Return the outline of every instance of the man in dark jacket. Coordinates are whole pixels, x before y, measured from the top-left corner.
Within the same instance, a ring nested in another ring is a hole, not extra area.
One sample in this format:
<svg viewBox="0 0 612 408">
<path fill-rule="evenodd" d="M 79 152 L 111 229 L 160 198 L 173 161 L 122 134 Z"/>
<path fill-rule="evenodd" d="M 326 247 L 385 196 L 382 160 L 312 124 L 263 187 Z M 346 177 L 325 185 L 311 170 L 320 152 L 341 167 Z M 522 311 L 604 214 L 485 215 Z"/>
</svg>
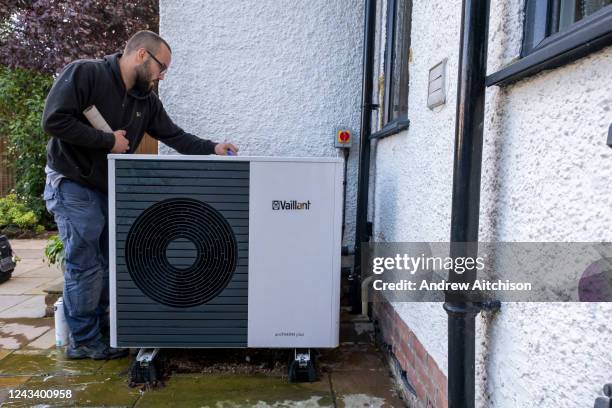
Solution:
<svg viewBox="0 0 612 408">
<path fill-rule="evenodd" d="M 47 180 L 44 196 L 48 210 L 54 215 L 65 250 L 64 297 L 64 309 L 70 332 L 70 343 L 66 351 L 68 358 L 110 359 L 125 356 L 128 351 L 111 348 L 108 344 L 108 213 L 107 190 L 107 153 L 134 153 L 145 132 L 182 154 L 236 154 L 237 148 L 230 143 L 214 143 L 185 132 L 172 122 L 156 94 L 152 92 L 159 80 L 163 80 L 171 61 L 171 47 L 158 35 L 149 31 L 140 31 L 130 38 L 123 52 L 108 56 L 101 60 L 78 60 L 66 66 L 54 83 L 46 101 L 42 122 L 45 132 L 51 136 L 47 146 Z M 94 105 L 113 131 L 112 133 L 96 129 L 90 125 L 82 112 Z"/>
</svg>

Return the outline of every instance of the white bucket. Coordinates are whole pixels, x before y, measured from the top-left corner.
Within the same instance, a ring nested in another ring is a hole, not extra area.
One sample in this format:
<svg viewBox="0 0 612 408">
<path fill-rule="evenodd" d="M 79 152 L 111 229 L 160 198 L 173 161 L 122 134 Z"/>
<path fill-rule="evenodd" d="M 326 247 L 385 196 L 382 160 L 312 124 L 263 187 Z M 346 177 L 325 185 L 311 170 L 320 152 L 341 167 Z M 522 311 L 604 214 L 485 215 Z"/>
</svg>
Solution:
<svg viewBox="0 0 612 408">
<path fill-rule="evenodd" d="M 64 346 L 68 344 L 68 335 L 69 335 L 67 322 L 65 318 L 63 303 L 63 299 L 61 296 L 54 305 L 55 332 L 56 347 L 60 347 Z"/>
</svg>

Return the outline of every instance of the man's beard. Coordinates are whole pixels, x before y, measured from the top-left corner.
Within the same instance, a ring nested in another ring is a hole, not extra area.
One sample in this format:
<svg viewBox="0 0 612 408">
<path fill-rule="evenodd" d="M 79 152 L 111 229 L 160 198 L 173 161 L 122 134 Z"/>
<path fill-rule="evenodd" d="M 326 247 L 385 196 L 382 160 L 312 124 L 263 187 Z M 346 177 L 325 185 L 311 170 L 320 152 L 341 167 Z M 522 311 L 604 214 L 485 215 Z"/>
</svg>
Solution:
<svg viewBox="0 0 612 408">
<path fill-rule="evenodd" d="M 136 76 L 134 85 L 133 89 L 140 94 L 145 95 L 149 93 L 153 88 L 153 84 L 150 79 L 149 66 L 149 61 L 147 61 L 139 66 L 136 71 Z"/>
</svg>

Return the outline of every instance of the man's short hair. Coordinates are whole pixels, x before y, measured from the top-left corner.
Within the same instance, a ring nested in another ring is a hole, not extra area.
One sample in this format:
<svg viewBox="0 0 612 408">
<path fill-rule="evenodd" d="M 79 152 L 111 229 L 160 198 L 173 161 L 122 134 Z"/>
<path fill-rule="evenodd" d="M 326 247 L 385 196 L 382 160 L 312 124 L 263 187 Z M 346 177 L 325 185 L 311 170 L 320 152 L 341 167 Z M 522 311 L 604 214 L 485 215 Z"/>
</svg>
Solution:
<svg viewBox="0 0 612 408">
<path fill-rule="evenodd" d="M 168 43 L 161 37 L 157 34 L 151 31 L 147 30 L 142 30 L 133 35 L 128 41 L 126 45 L 124 50 L 124 54 L 129 54 L 143 47 L 153 53 L 155 53 L 158 51 L 161 44 L 165 45 L 172 54 L 172 51 Z"/>
</svg>

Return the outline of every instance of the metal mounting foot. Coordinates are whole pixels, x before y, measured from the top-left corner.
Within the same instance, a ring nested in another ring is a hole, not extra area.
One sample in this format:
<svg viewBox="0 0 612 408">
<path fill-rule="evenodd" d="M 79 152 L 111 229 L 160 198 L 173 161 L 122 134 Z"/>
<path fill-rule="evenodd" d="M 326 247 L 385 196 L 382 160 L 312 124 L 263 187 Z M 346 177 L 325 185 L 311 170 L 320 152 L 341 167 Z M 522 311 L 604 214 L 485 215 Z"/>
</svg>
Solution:
<svg viewBox="0 0 612 408">
<path fill-rule="evenodd" d="M 317 381 L 316 365 L 310 349 L 294 349 L 294 358 L 289 362 L 288 374 L 289 382 L 312 382 Z"/>
<path fill-rule="evenodd" d="M 133 387 L 141 385 L 146 389 L 159 387 L 163 385 L 161 381 L 161 365 L 159 361 L 155 359 L 159 351 L 159 348 L 141 348 L 135 360 L 131 363 L 129 378 L 129 386 Z"/>
</svg>

